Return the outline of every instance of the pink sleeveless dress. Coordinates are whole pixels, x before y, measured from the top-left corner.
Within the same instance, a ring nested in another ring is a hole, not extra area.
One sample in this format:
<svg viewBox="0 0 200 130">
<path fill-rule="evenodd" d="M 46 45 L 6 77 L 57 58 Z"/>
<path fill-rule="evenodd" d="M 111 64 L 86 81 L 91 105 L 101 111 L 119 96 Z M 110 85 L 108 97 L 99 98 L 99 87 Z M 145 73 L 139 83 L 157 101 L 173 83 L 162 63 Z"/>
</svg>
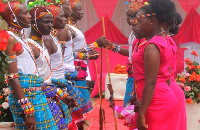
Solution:
<svg viewBox="0 0 200 130">
<path fill-rule="evenodd" d="M 143 91 L 145 83 L 144 62 L 144 53 L 145 49 L 148 44 L 155 44 L 158 48 L 160 52 L 160 65 L 154 92 L 152 100 L 149 106 L 145 116 L 146 123 L 148 126 L 148 130 L 175 130 L 176 126 L 174 126 L 176 121 L 177 121 L 176 117 L 178 116 L 177 111 L 177 105 L 178 101 L 176 96 L 166 81 L 170 79 L 171 77 L 170 68 L 173 62 L 172 63 L 173 58 L 172 47 L 169 41 L 168 41 L 164 38 L 160 36 L 156 36 L 146 43 L 139 46 L 135 51 L 132 60 L 133 58 L 134 71 L 136 87 L 136 92 L 138 100 L 142 100 Z"/>
<path fill-rule="evenodd" d="M 172 37 L 167 37 L 167 38 L 172 46 L 173 52 L 173 62 L 171 68 L 171 81 L 170 88 L 172 89 L 176 96 L 178 101 L 177 108 L 177 114 L 175 114 L 179 116 L 175 117 L 177 119 L 174 126 L 175 126 L 177 127 L 173 129 L 176 130 L 187 130 L 187 126 L 186 109 L 185 96 L 183 91 L 180 86 L 176 83 L 174 76 L 174 74 L 176 70 L 176 44 L 174 40 L 173 41 Z"/>
</svg>

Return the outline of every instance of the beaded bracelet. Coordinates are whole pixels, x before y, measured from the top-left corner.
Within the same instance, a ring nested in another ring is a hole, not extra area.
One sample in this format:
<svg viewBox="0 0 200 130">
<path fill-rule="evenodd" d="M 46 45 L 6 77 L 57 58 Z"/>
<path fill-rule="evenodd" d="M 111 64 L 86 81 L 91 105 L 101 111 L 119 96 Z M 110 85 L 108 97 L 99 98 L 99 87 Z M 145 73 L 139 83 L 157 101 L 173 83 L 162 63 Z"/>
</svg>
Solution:
<svg viewBox="0 0 200 130">
<path fill-rule="evenodd" d="M 12 79 L 19 78 L 19 74 L 17 73 L 12 73 L 5 76 L 5 82 L 8 83 L 10 79 Z"/>
<path fill-rule="evenodd" d="M 23 99 L 18 100 L 18 104 L 19 102 L 23 111 L 24 111 L 25 117 L 30 117 L 34 116 L 34 111 L 35 113 L 33 105 L 31 103 L 28 99 L 29 98 L 25 98 Z"/>
<path fill-rule="evenodd" d="M 57 94 L 62 101 L 64 99 L 68 96 L 70 95 L 68 93 L 64 93 L 61 89 L 57 92 Z"/>
<path fill-rule="evenodd" d="M 84 48 L 86 52 L 89 51 L 91 51 L 95 49 L 98 49 L 99 47 L 97 43 L 98 42 L 94 42 L 88 45 Z"/>
<path fill-rule="evenodd" d="M 63 45 L 61 44 L 65 45 L 66 43 L 66 41 L 59 41 L 60 44 Z"/>
<path fill-rule="evenodd" d="M 88 59 L 89 55 L 88 57 L 88 53 L 86 53 L 74 52 L 74 59 L 84 59 L 84 60 Z"/>
<path fill-rule="evenodd" d="M 24 104 L 24 102 L 28 101 L 28 98 L 26 97 L 21 99 L 20 100 L 19 98 L 18 103 L 23 104 Z"/>
<path fill-rule="evenodd" d="M 120 51 L 120 46 L 116 45 L 115 45 L 113 46 L 112 46 L 111 50 L 117 53 Z"/>
<path fill-rule="evenodd" d="M 7 77 L 8 80 L 12 79 L 20 77 L 19 76 L 19 74 L 17 73 L 10 73 L 12 74 L 8 74 Z"/>
<path fill-rule="evenodd" d="M 10 64 L 18 61 L 17 58 L 11 58 L 13 59 L 9 59 L 7 60 L 8 64 Z"/>
</svg>

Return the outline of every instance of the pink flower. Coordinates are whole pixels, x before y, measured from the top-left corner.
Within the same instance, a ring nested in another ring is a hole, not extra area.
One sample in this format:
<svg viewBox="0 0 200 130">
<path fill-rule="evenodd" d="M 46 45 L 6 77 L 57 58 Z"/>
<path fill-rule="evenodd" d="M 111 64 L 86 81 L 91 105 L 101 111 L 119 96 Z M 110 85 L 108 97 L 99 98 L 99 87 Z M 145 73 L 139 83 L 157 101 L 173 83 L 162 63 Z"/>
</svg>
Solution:
<svg viewBox="0 0 200 130">
<path fill-rule="evenodd" d="M 8 88 L 3 88 L 4 94 L 2 95 L 7 96 L 9 93 L 10 95 L 10 89 Z"/>
<path fill-rule="evenodd" d="M 183 88 L 186 86 L 182 83 L 180 83 L 179 86 Z"/>
<path fill-rule="evenodd" d="M 2 103 L 2 107 L 5 109 L 6 109 L 10 106 L 9 105 L 7 102 L 3 102 L 5 103 Z"/>
<path fill-rule="evenodd" d="M 185 87 L 184 88 L 185 91 L 190 91 L 191 89 L 191 87 L 189 86 L 187 86 Z"/>
<path fill-rule="evenodd" d="M 191 75 L 189 73 L 185 73 L 185 77 L 187 77 Z"/>
</svg>

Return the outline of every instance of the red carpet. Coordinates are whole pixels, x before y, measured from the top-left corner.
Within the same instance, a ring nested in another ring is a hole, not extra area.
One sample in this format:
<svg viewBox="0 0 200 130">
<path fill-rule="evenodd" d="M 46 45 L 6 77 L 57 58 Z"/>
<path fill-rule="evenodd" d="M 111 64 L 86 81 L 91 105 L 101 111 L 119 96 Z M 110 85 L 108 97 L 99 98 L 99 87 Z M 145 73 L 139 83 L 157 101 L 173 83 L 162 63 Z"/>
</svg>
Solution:
<svg viewBox="0 0 200 130">
<path fill-rule="evenodd" d="M 88 120 L 90 120 L 90 124 L 89 128 L 86 129 L 89 130 L 99 130 L 99 114 L 100 104 L 100 100 L 97 100 L 96 103 L 96 105 L 93 110 L 85 115 L 85 119 Z M 106 126 L 106 130 L 115 130 L 115 125 L 113 116 L 113 112 L 111 108 L 109 108 L 109 102 L 104 99 L 102 100 L 103 108 L 105 111 L 105 116 Z M 117 119 L 117 126 L 118 130 L 128 130 L 129 128 L 123 125 L 124 121 L 119 119 Z M 123 101 L 115 101 L 115 103 L 117 106 L 121 106 L 123 105 Z"/>
</svg>

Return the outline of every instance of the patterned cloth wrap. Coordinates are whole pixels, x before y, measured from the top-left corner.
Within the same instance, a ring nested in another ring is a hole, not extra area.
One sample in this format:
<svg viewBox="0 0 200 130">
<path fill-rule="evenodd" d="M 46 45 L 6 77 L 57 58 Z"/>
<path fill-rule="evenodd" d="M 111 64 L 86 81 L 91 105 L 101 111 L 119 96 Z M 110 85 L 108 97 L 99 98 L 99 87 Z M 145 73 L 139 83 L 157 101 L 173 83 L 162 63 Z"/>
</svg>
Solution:
<svg viewBox="0 0 200 130">
<path fill-rule="evenodd" d="M 61 109 L 57 104 L 55 100 L 53 99 L 57 94 L 57 88 L 53 85 L 47 85 L 47 89 L 42 91 L 45 93 L 48 103 L 49 106 L 52 114 L 56 123 L 57 127 L 60 129 L 58 130 L 63 129 L 67 129 L 67 126 L 63 117 Z M 44 86 L 46 86 L 45 84 Z"/>
<path fill-rule="evenodd" d="M 123 103 L 123 107 L 127 106 L 129 102 L 129 101 L 134 93 L 133 94 L 133 90 L 134 86 L 133 87 L 134 83 L 134 78 L 132 77 L 128 77 L 126 84 L 126 89 Z"/>
<path fill-rule="evenodd" d="M 52 83 L 58 88 L 60 88 L 65 92 L 69 93 L 69 97 L 70 96 L 74 97 L 77 101 L 78 102 L 78 106 L 73 108 L 73 111 L 76 111 L 80 109 L 81 105 L 81 103 L 84 99 L 83 95 L 82 95 L 78 89 L 79 88 L 74 87 L 74 84 L 72 82 L 68 81 L 65 79 L 52 79 Z"/>
<path fill-rule="evenodd" d="M 71 114 L 70 114 L 68 106 L 62 101 L 60 101 L 60 105 L 61 105 L 65 114 L 65 123 L 69 125 L 71 123 L 72 119 Z M 68 81 L 62 81 L 66 79 L 52 79 L 52 83 L 55 87 L 60 88 L 62 89 L 64 93 L 67 93 L 67 91 L 65 91 L 65 89 L 68 85 L 66 82 Z"/>
<path fill-rule="evenodd" d="M 76 69 L 75 72 L 65 72 L 65 79 L 68 80 L 72 81 L 73 79 L 73 81 L 76 80 L 78 73 Z"/>
<path fill-rule="evenodd" d="M 25 92 L 25 96 L 27 97 L 34 107 L 35 113 L 36 125 L 36 129 L 39 130 L 56 130 L 58 129 L 54 120 L 51 112 L 49 107 L 47 103 L 47 100 L 45 94 L 41 91 L 27 91 L 29 92 Z M 20 112 L 23 112 L 17 98 L 16 97 L 14 93 L 10 93 L 12 94 L 9 94 L 9 101 L 10 109 L 13 115 L 13 117 L 15 124 L 15 129 L 18 130 L 24 130 L 28 129 L 23 125 L 23 119 L 19 115 Z M 20 73 L 19 81 L 23 89 L 27 89 L 35 87 L 39 87 L 43 86 L 43 82 L 45 80 L 41 77 L 39 77 L 34 75 L 26 74 L 22 74 Z M 10 87 L 11 91 L 13 90 Z"/>
<path fill-rule="evenodd" d="M 79 90 L 82 94 L 83 96 L 84 94 L 84 99 L 81 103 L 81 107 L 83 114 L 84 114 L 92 110 L 93 109 L 91 99 L 90 100 L 90 95 L 88 89 L 80 88 L 78 88 Z M 85 88 L 87 87 L 86 80 L 76 80 L 75 82 L 76 86 L 86 87 Z"/>
<path fill-rule="evenodd" d="M 127 65 L 127 71 L 128 77 L 133 77 L 134 76 L 133 72 L 132 63 L 131 64 L 128 60 Z"/>
<path fill-rule="evenodd" d="M 133 78 L 134 75 L 132 65 L 133 64 L 129 62 L 129 59 L 127 62 L 127 71 L 128 77 L 126 85 L 126 89 L 124 99 L 123 106 L 125 107 L 128 103 L 131 97 L 132 97 L 133 90 L 134 80 L 134 76 Z"/>
<path fill-rule="evenodd" d="M 88 75 L 87 71 L 86 73 L 87 69 L 87 64 L 83 61 L 74 61 L 74 65 L 75 65 L 77 72 L 78 70 L 78 75 L 76 77 L 77 80 L 85 80 Z"/>
<path fill-rule="evenodd" d="M 77 107 L 73 107 L 71 116 L 72 116 L 73 121 L 76 123 L 83 121 L 84 121 L 84 120 L 81 108 L 81 103 L 84 99 L 83 95 L 80 92 L 77 87 L 75 87 L 73 83 L 69 81 L 68 81 L 65 79 L 52 79 L 52 82 L 57 88 L 61 88 L 64 92 L 68 92 L 70 96 L 74 97 L 77 101 L 78 102 L 78 106 Z M 77 72 L 75 73 L 71 73 L 72 76 L 69 76 L 69 72 L 68 75 L 67 77 L 76 77 L 74 76 L 78 73 Z"/>
</svg>

